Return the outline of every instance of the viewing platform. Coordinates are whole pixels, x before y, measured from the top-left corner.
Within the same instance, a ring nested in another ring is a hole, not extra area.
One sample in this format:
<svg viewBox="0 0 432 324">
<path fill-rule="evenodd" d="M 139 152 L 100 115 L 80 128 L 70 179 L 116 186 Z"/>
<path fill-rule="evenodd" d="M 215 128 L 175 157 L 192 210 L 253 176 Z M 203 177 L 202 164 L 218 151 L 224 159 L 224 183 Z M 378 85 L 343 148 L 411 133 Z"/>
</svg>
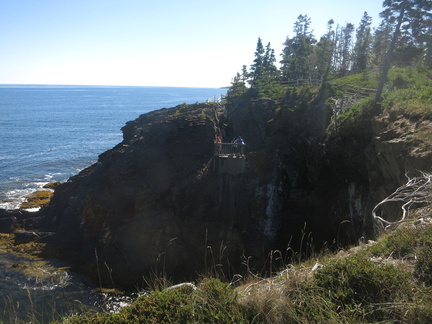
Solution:
<svg viewBox="0 0 432 324">
<path fill-rule="evenodd" d="M 239 174 L 244 172 L 245 168 L 246 157 L 244 153 L 246 144 L 230 143 L 215 143 L 214 150 L 214 156 L 217 161 L 218 162 L 214 164 L 214 168 L 220 173 L 235 175 Z"/>
<path fill-rule="evenodd" d="M 215 143 L 215 148 L 214 155 L 216 156 L 223 157 L 227 157 L 231 155 L 234 155 L 238 157 L 244 156 L 244 150 L 245 144 L 229 143 Z"/>
</svg>

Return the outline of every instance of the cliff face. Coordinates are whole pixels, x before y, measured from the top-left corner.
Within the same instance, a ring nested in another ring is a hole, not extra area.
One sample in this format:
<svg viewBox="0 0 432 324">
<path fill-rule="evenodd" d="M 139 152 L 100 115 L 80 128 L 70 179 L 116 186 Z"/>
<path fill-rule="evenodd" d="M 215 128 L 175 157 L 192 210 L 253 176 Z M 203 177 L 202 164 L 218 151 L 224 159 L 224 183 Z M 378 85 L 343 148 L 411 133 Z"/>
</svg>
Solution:
<svg viewBox="0 0 432 324">
<path fill-rule="evenodd" d="M 348 138 L 326 139 L 323 130 L 323 110 L 317 106 L 292 115 L 283 109 L 284 103 L 264 99 L 225 112 L 216 105 L 198 104 L 159 110 L 141 116 L 123 127 L 124 141 L 100 156 L 98 162 L 57 188 L 47 212 L 49 222 L 56 228 L 58 241 L 65 254 L 88 263 L 103 262 L 126 283 L 131 283 L 152 271 L 178 277 L 192 276 L 205 269 L 220 270 L 224 267 L 238 269 L 247 258 L 248 266 L 260 269 L 271 251 L 299 251 L 306 246 L 337 245 L 356 242 L 360 237 L 372 235 L 370 212 L 374 204 L 383 198 L 404 182 L 404 171 L 429 168 L 432 153 L 419 144 L 422 140 L 415 136 L 419 127 L 430 128 L 427 121 L 415 122 L 382 116 L 373 123 L 374 127 L 362 134 Z M 218 171 L 218 160 L 213 156 L 215 135 L 221 133 L 227 141 L 240 134 L 246 141 L 246 166 L 243 173 L 233 175 Z"/>
<path fill-rule="evenodd" d="M 123 127 L 124 141 L 100 156 L 97 163 L 58 187 L 47 211 L 50 219 L 55 225 L 65 253 L 92 263 L 96 258 L 105 262 L 119 273 L 132 275 L 123 279 L 133 279 L 150 271 L 165 272 L 172 276 L 185 276 L 195 274 L 207 264 L 219 263 L 222 256 L 239 263 L 246 239 L 240 237 L 245 234 L 235 224 L 242 223 L 249 227 L 250 207 L 243 197 L 245 193 L 242 186 L 246 179 L 240 177 L 235 181 L 228 176 L 221 176 L 213 170 L 214 137 L 219 126 L 219 112 L 215 106 L 199 104 L 155 111 L 141 116 Z M 253 227 L 246 235 L 254 235 Z M 250 239 L 257 244 L 255 236 Z"/>
<path fill-rule="evenodd" d="M 407 176 L 411 177 L 420 175 L 419 171 L 431 172 L 432 166 L 432 148 L 431 144 L 432 136 L 432 122 L 427 116 L 395 114 L 383 114 L 372 120 L 372 125 L 374 133 L 371 143 L 365 152 L 368 170 L 368 181 L 372 184 L 371 199 L 376 202 L 381 201 L 397 188 L 407 182 Z M 399 219 L 401 215 L 401 204 L 388 204 L 382 208 L 382 215 L 387 219 L 393 221 Z"/>
</svg>

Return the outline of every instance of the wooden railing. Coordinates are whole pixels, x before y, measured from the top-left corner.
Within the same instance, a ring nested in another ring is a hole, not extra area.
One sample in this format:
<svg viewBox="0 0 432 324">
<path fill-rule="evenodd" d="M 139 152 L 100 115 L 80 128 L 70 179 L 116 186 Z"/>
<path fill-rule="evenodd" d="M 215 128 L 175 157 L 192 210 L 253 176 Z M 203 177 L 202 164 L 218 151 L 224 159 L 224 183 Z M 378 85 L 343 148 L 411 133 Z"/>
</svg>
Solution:
<svg viewBox="0 0 432 324">
<path fill-rule="evenodd" d="M 206 102 L 209 103 L 209 102 L 222 103 L 225 99 L 226 96 L 225 95 L 219 94 L 220 95 L 215 95 L 212 97 L 207 99 Z"/>
<path fill-rule="evenodd" d="M 245 144 L 229 143 L 215 143 L 214 155 L 217 156 L 225 157 L 232 156 L 239 156 L 237 157 L 244 156 L 244 154 Z"/>
<path fill-rule="evenodd" d="M 281 85 L 293 86 L 297 86 L 306 85 L 306 84 L 318 86 L 321 84 L 321 80 L 317 79 L 296 79 L 298 80 L 281 81 L 277 82 Z"/>
</svg>

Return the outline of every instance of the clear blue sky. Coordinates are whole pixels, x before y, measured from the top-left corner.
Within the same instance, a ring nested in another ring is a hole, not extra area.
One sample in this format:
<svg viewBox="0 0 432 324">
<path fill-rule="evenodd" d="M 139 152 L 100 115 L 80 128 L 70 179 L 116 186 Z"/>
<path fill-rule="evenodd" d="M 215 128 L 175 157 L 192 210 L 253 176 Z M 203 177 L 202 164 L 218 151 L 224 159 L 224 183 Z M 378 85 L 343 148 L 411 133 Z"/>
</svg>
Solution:
<svg viewBox="0 0 432 324">
<path fill-rule="evenodd" d="M 300 14 L 307 15 L 312 19 L 312 28 L 317 39 L 324 34 L 329 20 L 333 19 L 335 24 L 344 25 L 349 21 L 357 27 L 365 10 L 373 19 L 373 26 L 377 26 L 383 0 L 348 1 L 344 0 L 323 1 L 319 0 L 218 0 L 102 0 L 0 0 L 0 84 L 59 84 L 215 87 L 228 86 L 232 78 L 242 66 L 251 64 L 258 37 L 262 38 L 264 44 L 270 42 L 276 53 L 278 60 L 286 37 L 293 35 L 293 25 Z"/>
</svg>

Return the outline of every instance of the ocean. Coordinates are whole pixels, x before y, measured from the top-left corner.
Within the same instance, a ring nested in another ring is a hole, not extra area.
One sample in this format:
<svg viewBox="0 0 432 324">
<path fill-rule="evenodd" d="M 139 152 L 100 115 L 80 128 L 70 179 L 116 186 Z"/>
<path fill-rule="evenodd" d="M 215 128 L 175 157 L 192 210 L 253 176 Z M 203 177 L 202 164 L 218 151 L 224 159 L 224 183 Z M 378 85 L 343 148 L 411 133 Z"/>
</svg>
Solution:
<svg viewBox="0 0 432 324">
<path fill-rule="evenodd" d="M 169 108 L 184 103 L 202 102 L 226 93 L 226 89 L 212 88 L 150 87 L 91 86 L 12 85 L 11 85 L 0 85 L 0 209 L 17 209 L 28 194 L 42 188 L 46 183 L 56 181 L 62 182 L 97 161 L 98 155 L 111 148 L 123 140 L 121 129 L 127 121 L 133 120 L 142 114 L 162 108 Z"/>
<path fill-rule="evenodd" d="M 48 182 L 57 181 L 63 182 L 83 169 L 97 161 L 99 155 L 122 141 L 121 129 L 126 123 L 144 113 L 163 108 L 168 108 L 184 103 L 202 102 L 226 93 L 225 89 L 209 88 L 191 88 L 88 86 L 0 85 L 0 209 L 17 209 L 28 194 L 41 188 Z M 36 258 L 28 258 L 10 253 L 5 246 L 0 246 L 0 290 L 2 294 L 0 301 L 0 323 L 47 323 L 67 314 L 76 312 L 114 310 L 131 300 L 127 294 L 121 298 L 95 292 L 93 283 L 71 272 L 66 271 L 58 260 L 44 260 Z"/>
</svg>

